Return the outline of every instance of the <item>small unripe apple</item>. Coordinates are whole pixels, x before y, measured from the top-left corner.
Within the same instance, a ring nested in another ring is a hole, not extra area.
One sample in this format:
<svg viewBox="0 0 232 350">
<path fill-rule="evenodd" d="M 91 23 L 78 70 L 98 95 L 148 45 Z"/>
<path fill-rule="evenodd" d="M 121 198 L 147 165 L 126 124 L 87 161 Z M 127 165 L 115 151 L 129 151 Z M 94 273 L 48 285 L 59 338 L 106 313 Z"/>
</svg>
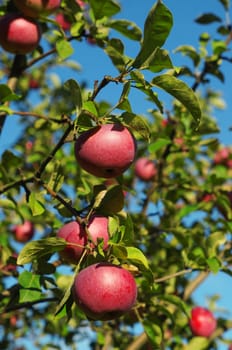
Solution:
<svg viewBox="0 0 232 350">
<path fill-rule="evenodd" d="M 98 239 L 103 239 L 103 250 L 107 249 L 108 245 L 109 236 L 108 227 L 108 218 L 103 216 L 93 215 L 90 219 L 88 223 L 87 228 L 89 235 L 93 243 L 93 246 L 98 244 Z"/>
<path fill-rule="evenodd" d="M 136 301 L 137 295 L 137 288 L 135 280 L 132 274 L 127 270 L 121 267 L 106 262 L 102 262 L 91 265 L 80 271 L 80 273 L 76 276 L 73 287 L 73 296 L 77 304 L 90 319 L 99 320 L 109 320 L 117 318 L 131 310 Z"/>
<path fill-rule="evenodd" d="M 152 180 L 157 173 L 157 169 L 154 162 L 149 159 L 146 157 L 140 157 L 135 163 L 135 175 L 139 178 L 144 181 L 148 181 Z"/>
<path fill-rule="evenodd" d="M 87 239 L 87 235 L 85 231 L 83 226 L 76 221 L 71 221 L 60 228 L 57 234 L 57 237 L 62 238 L 67 242 L 67 244 L 65 248 L 60 252 L 60 256 L 67 262 L 76 264 L 80 258 L 84 250 L 88 240 Z"/>
<path fill-rule="evenodd" d="M 25 15 L 29 17 L 33 17 L 35 18 L 40 16 L 41 15 L 48 15 L 52 13 L 59 8 L 61 1 L 62 0 L 14 0 L 14 2 L 17 8 Z"/>
<path fill-rule="evenodd" d="M 194 335 L 196 336 L 209 337 L 212 335 L 215 330 L 217 326 L 217 322 L 213 314 L 208 309 L 201 307 L 197 306 L 192 309 L 191 313 L 191 317 L 189 321 L 189 324 L 193 334 Z"/>
<path fill-rule="evenodd" d="M 16 54 L 26 54 L 33 51 L 38 46 L 41 36 L 41 32 L 39 24 L 33 20 L 25 17 L 19 14 L 13 13 L 8 13 L 0 18 L 0 45 L 7 51 Z"/>
<path fill-rule="evenodd" d="M 14 226 L 13 231 L 16 240 L 23 243 L 27 242 L 33 237 L 34 233 L 34 226 L 32 222 L 28 220 L 27 220 L 22 224 L 21 224 Z"/>
<path fill-rule="evenodd" d="M 106 124 L 92 128 L 80 135 L 75 144 L 75 155 L 78 162 L 81 167 L 88 172 L 96 176 L 106 178 L 117 177 L 127 170 L 134 160 L 136 152 L 136 143 L 134 137 L 126 127 L 118 123 L 113 124 Z"/>
</svg>

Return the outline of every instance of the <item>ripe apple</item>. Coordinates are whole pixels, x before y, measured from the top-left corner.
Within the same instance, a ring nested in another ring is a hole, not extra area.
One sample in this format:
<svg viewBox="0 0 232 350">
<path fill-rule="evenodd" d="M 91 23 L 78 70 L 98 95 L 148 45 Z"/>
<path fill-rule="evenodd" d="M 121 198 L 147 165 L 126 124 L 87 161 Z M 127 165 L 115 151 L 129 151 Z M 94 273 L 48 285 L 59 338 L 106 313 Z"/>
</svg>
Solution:
<svg viewBox="0 0 232 350">
<path fill-rule="evenodd" d="M 41 15 L 48 15 L 52 13 L 59 8 L 61 1 L 62 0 L 14 0 L 14 2 L 17 8 L 25 15 L 29 17 L 37 18 Z"/>
<path fill-rule="evenodd" d="M 72 221 L 68 223 L 61 227 L 57 233 L 57 237 L 62 238 L 66 240 L 67 244 L 63 251 L 60 252 L 60 256 L 67 262 L 76 264 L 80 258 L 84 250 L 87 243 L 87 235 L 85 231 L 83 226 L 76 221 Z"/>
<path fill-rule="evenodd" d="M 103 216 L 97 215 L 93 215 L 90 219 L 88 223 L 87 228 L 89 235 L 93 243 L 92 246 L 96 245 L 98 243 L 98 239 L 103 239 L 103 250 L 106 250 L 108 247 L 109 234 L 108 229 L 108 218 Z"/>
<path fill-rule="evenodd" d="M 137 295 L 137 288 L 135 280 L 132 274 L 127 270 L 121 267 L 105 262 L 101 262 L 89 266 L 80 271 L 80 273 L 76 276 L 73 287 L 73 293 L 74 299 L 77 304 L 89 318 L 96 320 L 109 320 L 117 318 L 129 311 L 130 311 L 135 303 Z"/>
<path fill-rule="evenodd" d="M 149 159 L 146 157 L 142 157 L 138 159 L 137 160 L 135 163 L 135 175 L 144 181 L 148 181 L 152 180 L 157 173 L 157 169 L 154 162 Z"/>
<path fill-rule="evenodd" d="M 232 350 L 232 344 L 231 344 L 228 349 L 228 350 Z"/>
<path fill-rule="evenodd" d="M 224 147 L 220 149 L 215 153 L 214 159 L 214 163 L 217 164 L 224 164 L 226 162 L 230 155 L 230 151 L 228 147 Z"/>
<path fill-rule="evenodd" d="M 68 31 L 70 29 L 71 25 L 71 24 L 67 18 L 63 13 L 60 12 L 56 14 L 55 19 L 56 21 L 64 31 Z"/>
<path fill-rule="evenodd" d="M 41 32 L 39 24 L 33 20 L 25 17 L 19 14 L 13 13 L 8 13 L 0 18 L 0 45 L 7 51 L 16 54 L 26 54 L 33 51 L 38 46 L 41 36 Z"/>
<path fill-rule="evenodd" d="M 17 225 L 13 228 L 13 232 L 15 236 L 15 238 L 18 242 L 22 242 L 23 243 L 27 242 L 33 237 L 34 233 L 34 226 L 32 222 L 28 220 L 27 220 L 22 224 Z"/>
<path fill-rule="evenodd" d="M 94 127 L 80 135 L 75 144 L 75 155 L 78 162 L 83 169 L 92 174 L 99 177 L 108 178 L 116 177 L 122 174 L 126 170 L 127 170 L 134 160 L 136 152 L 136 143 L 134 137 L 126 127 L 118 123 L 113 124 L 106 124 Z"/>
<path fill-rule="evenodd" d="M 208 309 L 198 306 L 192 309 L 191 313 L 191 317 L 189 321 L 190 329 L 191 327 L 192 332 L 195 336 L 210 337 L 215 330 L 217 326 L 217 322 L 213 314 Z"/>
</svg>

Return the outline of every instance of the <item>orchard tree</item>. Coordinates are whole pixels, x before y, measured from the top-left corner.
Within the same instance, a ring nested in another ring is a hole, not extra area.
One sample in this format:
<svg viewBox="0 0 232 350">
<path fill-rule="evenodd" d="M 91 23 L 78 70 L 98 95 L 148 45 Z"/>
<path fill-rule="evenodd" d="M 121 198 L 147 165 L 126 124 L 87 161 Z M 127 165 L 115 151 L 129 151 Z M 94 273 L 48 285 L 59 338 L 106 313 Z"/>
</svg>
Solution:
<svg viewBox="0 0 232 350">
<path fill-rule="evenodd" d="M 232 186 L 232 149 L 219 141 L 220 128 L 213 116 L 214 110 L 224 104 L 220 95 L 212 86 L 211 78 L 224 81 L 224 62 L 232 62 L 229 50 L 232 37 L 230 23 L 223 25 L 229 17 L 230 0 L 219 0 L 223 13 L 222 17 L 209 11 L 196 19 L 199 26 L 204 26 L 196 48 L 180 41 L 175 53 L 182 56 L 182 66 L 176 66 L 174 54 L 170 54 L 165 46 L 173 25 L 173 16 L 163 0 L 156 0 L 145 19 L 143 29 L 131 20 L 120 18 L 121 6 L 118 0 L 106 0 L 18 1 L 6 0 L 1 2 L 0 13 L 1 76 L 0 93 L 0 133 L 14 134 L 15 130 L 7 129 L 7 121 L 18 116 L 22 131 L 10 148 L 1 152 L 0 175 L 0 203 L 1 209 L 0 262 L 1 266 L 0 287 L 0 349 L 79 349 L 83 339 L 88 340 L 90 349 L 117 350 L 159 349 L 188 350 L 219 349 L 222 343 L 231 348 L 231 344 L 224 334 L 232 325 L 227 313 L 218 315 L 217 296 L 223 286 L 216 286 L 207 305 L 196 305 L 192 294 L 210 274 L 224 273 L 231 276 Z M 78 52 L 87 44 L 95 61 L 99 60 L 101 49 L 112 64 L 112 74 L 107 70 L 100 80 L 96 71 L 89 82 L 79 76 Z M 137 110 L 134 96 L 140 96 L 150 107 L 142 116 Z M 128 49 L 130 41 L 136 42 L 138 50 L 133 56 Z M 115 103 L 105 97 L 109 88 L 114 89 Z M 215 26 L 215 38 L 206 33 L 205 28 L 209 25 Z M 64 80 L 63 70 L 74 78 Z M 166 95 L 171 102 L 165 103 Z"/>
</svg>

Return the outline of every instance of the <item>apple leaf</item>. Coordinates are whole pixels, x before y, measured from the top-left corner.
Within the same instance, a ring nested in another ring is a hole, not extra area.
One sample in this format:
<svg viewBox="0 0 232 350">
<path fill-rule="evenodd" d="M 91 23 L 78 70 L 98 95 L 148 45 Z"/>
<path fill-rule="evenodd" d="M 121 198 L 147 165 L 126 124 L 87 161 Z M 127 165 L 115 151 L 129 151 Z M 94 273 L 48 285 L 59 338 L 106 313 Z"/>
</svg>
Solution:
<svg viewBox="0 0 232 350">
<path fill-rule="evenodd" d="M 128 38 L 132 40 L 140 41 L 142 37 L 142 33 L 141 30 L 135 23 L 128 20 L 122 19 L 124 20 L 118 19 L 114 19 L 116 20 L 109 20 L 106 25 L 122 34 Z"/>
<path fill-rule="evenodd" d="M 215 274 L 217 274 L 219 271 L 221 267 L 221 264 L 217 257 L 210 257 L 212 258 L 208 258 L 206 261 L 211 271 Z"/>
<path fill-rule="evenodd" d="M 19 293 L 20 298 L 19 299 L 20 303 L 29 302 L 36 301 L 34 300 L 39 300 L 41 297 L 40 275 L 27 271 L 23 271 L 19 276 L 18 281 L 21 287 Z"/>
<path fill-rule="evenodd" d="M 142 323 L 144 330 L 152 345 L 152 349 L 155 350 L 160 350 L 163 336 L 162 335 L 162 331 L 160 327 L 156 324 L 147 320 L 144 320 Z"/>
<path fill-rule="evenodd" d="M 158 297 L 160 300 L 165 301 L 177 306 L 180 309 L 185 313 L 188 318 L 189 314 L 189 310 L 187 305 L 182 299 L 177 296 L 173 295 L 169 295 L 165 294 L 166 295 L 159 295 Z"/>
<path fill-rule="evenodd" d="M 193 337 L 185 347 L 185 350 L 203 350 L 208 349 L 209 343 L 209 339 L 208 339 L 204 337 Z"/>
<path fill-rule="evenodd" d="M 63 39 L 59 39 L 56 43 L 56 49 L 59 56 L 62 60 L 64 60 L 69 57 L 73 54 L 74 50 L 72 46 L 69 41 L 66 41 L 68 40 L 61 38 Z"/>
<path fill-rule="evenodd" d="M 37 216 L 43 214 L 45 210 L 44 206 L 43 205 L 38 198 L 40 196 L 33 192 L 31 192 L 29 196 L 29 205 L 33 216 Z"/>
<path fill-rule="evenodd" d="M 78 83 L 73 79 L 68 79 L 64 84 L 64 88 L 69 92 L 72 99 L 73 104 L 76 108 L 77 112 L 81 110 L 82 106 L 82 100 L 81 89 Z"/>
<path fill-rule="evenodd" d="M 132 131 L 133 132 L 134 131 L 140 135 L 141 137 L 147 141 L 149 141 L 150 137 L 150 131 L 149 127 L 147 123 L 143 118 L 139 116 L 134 114 L 134 113 L 125 112 L 121 115 L 123 122 L 123 124 L 127 125 Z"/>
<path fill-rule="evenodd" d="M 170 94 L 182 103 L 192 115 L 196 123 L 198 124 L 200 123 L 201 115 L 201 110 L 198 99 L 197 98 L 194 92 L 187 84 L 182 81 L 171 75 L 165 74 L 153 78 L 155 79 L 152 80 L 152 84 L 162 89 Z"/>
<path fill-rule="evenodd" d="M 66 241 L 63 239 L 55 237 L 49 237 L 47 238 L 46 238 L 30 242 L 25 245 L 19 254 L 18 258 L 17 259 L 17 264 L 19 265 L 23 265 L 31 262 L 49 254 L 51 254 L 60 251 L 64 249 L 66 245 Z"/>
<path fill-rule="evenodd" d="M 90 5 L 93 12 L 93 14 L 96 20 L 103 18 L 104 16 L 109 17 L 110 17 L 116 14 L 120 11 L 120 7 L 119 4 L 112 0 L 103 0 L 99 1 L 93 0 L 89 0 Z"/>
<path fill-rule="evenodd" d="M 0 84 L 0 102 L 3 103 L 9 101 L 17 100 L 20 99 L 20 96 L 12 92 L 12 91 L 8 86 L 4 84 Z"/>
<path fill-rule="evenodd" d="M 139 53 L 132 64 L 133 68 L 140 68 L 144 66 L 147 66 L 150 59 L 148 58 L 154 56 L 154 53 L 157 49 L 162 47 L 166 40 L 169 34 L 173 24 L 172 14 L 166 6 L 162 2 L 158 1 L 154 6 L 153 6 L 148 15 L 145 22 L 144 29 L 144 35 L 141 48 Z"/>
<path fill-rule="evenodd" d="M 137 263 L 142 265 L 148 270 L 149 270 L 149 266 L 148 261 L 146 257 L 141 250 L 135 247 L 130 246 L 128 247 L 124 247 L 126 248 L 127 256 L 127 260 L 131 260 L 132 261 L 136 264 Z"/>
<path fill-rule="evenodd" d="M 40 289 L 40 275 L 32 273 L 32 272 L 27 271 L 23 271 L 19 276 L 18 281 L 20 285 L 24 288 L 31 288 Z"/>
<path fill-rule="evenodd" d="M 152 153 L 156 152 L 157 150 L 161 149 L 171 143 L 171 140 L 167 138 L 158 138 L 155 142 L 151 143 L 148 147 L 149 152 Z"/>
<path fill-rule="evenodd" d="M 217 250 L 219 246 L 224 244 L 225 243 L 227 239 L 225 233 L 221 231 L 217 231 L 210 234 L 208 238 L 207 236 L 205 247 L 206 246 L 209 258 L 214 258 L 216 255 L 217 257 L 218 252 Z"/>
<path fill-rule="evenodd" d="M 103 214 L 108 215 L 112 215 L 116 214 L 123 209 L 124 205 L 124 194 L 120 185 L 116 185 L 116 186 L 109 187 L 109 189 L 105 190 L 105 189 L 99 192 L 96 197 L 95 200 L 93 207 Z"/>
</svg>

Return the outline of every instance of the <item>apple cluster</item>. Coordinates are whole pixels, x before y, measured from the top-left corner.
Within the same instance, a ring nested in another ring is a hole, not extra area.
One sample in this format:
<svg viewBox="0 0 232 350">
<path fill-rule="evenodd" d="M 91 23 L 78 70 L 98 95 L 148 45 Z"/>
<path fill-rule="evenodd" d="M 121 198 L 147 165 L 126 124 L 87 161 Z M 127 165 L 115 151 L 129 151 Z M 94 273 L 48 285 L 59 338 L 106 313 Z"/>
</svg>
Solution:
<svg viewBox="0 0 232 350">
<path fill-rule="evenodd" d="M 126 269 L 107 261 L 103 261 L 88 266 L 81 270 L 75 278 L 72 290 L 74 300 L 89 319 L 100 320 L 109 320 L 119 317 L 131 309 L 136 301 L 137 293 L 137 288 L 135 280 L 132 274 Z M 75 156 L 78 163 L 82 169 L 97 177 L 105 178 L 106 180 L 114 183 L 116 177 L 122 175 L 130 166 L 134 161 L 136 153 L 136 141 L 132 133 L 123 125 L 117 122 L 108 124 L 99 125 L 91 128 L 87 131 L 81 133 L 75 143 Z M 61 227 L 57 233 L 57 237 L 62 238 L 66 241 L 66 246 L 60 253 L 61 258 L 68 263 L 77 264 L 80 260 L 83 254 L 87 255 L 91 254 L 98 244 L 102 244 L 103 251 L 108 250 L 108 242 L 110 238 L 108 227 L 108 217 L 93 213 L 88 219 L 81 221 L 72 221 L 65 224 Z"/>
<path fill-rule="evenodd" d="M 43 15 L 49 15 L 59 8 L 61 0 L 50 0 L 46 1 L 40 0 L 14 0 L 14 4 L 18 10 L 17 12 L 10 12 L 6 14 L 0 18 L 0 45 L 7 51 L 14 54 L 20 54 L 24 55 L 29 53 L 36 49 L 40 41 L 42 34 L 41 28 L 38 22 L 38 18 Z"/>
</svg>

